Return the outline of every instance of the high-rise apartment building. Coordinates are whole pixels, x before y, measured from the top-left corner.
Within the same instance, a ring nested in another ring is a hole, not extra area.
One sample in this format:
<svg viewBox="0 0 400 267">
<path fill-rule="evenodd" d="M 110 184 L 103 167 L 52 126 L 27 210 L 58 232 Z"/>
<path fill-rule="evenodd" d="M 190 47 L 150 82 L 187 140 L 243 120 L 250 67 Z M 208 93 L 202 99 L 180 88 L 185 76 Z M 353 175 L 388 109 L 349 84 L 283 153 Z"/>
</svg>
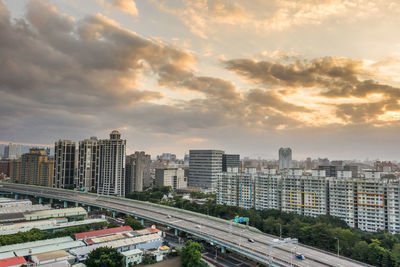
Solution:
<svg viewBox="0 0 400 267">
<path fill-rule="evenodd" d="M 223 154 L 222 159 L 222 171 L 225 172 L 239 172 L 240 166 L 240 155 L 236 154 Z"/>
<path fill-rule="evenodd" d="M 291 148 L 280 148 L 279 151 L 279 169 L 283 170 L 284 169 L 288 169 L 292 167 L 292 152 Z"/>
<path fill-rule="evenodd" d="M 75 181 L 75 161 L 76 147 L 75 142 L 68 140 L 60 140 L 55 142 L 54 157 L 54 174 L 53 187 L 58 188 L 64 188 L 71 189 L 75 187 L 74 183 Z"/>
<path fill-rule="evenodd" d="M 365 172 L 364 177 L 352 178 L 352 171 L 338 171 L 335 177 L 327 177 L 324 170 L 313 170 L 311 174 L 295 169 L 285 170 L 276 174 L 276 170 L 266 169 L 261 172 L 253 173 L 231 173 L 225 172 L 219 175 L 216 200 L 218 204 L 238 206 L 246 208 L 267 209 L 273 208 L 288 212 L 293 212 L 308 216 L 331 215 L 340 218 L 346 222 L 349 226 L 359 228 L 366 231 L 375 232 L 379 230 L 385 230 L 391 233 L 400 233 L 400 181 L 396 178 L 382 178 L 379 172 Z M 251 193 L 254 187 L 255 194 Z"/>
<path fill-rule="evenodd" d="M 19 181 L 20 183 L 25 184 L 45 186 L 51 187 L 53 183 L 53 176 L 54 162 L 50 160 L 46 154 L 44 149 L 33 148 L 27 153 L 22 155 L 20 163 L 17 161 L 13 162 L 12 171 L 14 173 L 13 176 L 17 176 L 19 171 L 20 173 L 20 178 L 15 177 L 15 181 Z M 20 165 L 20 170 L 19 169 L 19 163 Z"/>
<path fill-rule="evenodd" d="M 190 150 L 189 163 L 189 177 L 188 186 L 201 188 L 208 191 L 215 191 L 216 187 L 217 187 L 218 177 L 222 172 L 222 156 L 224 153 L 224 151 L 218 150 Z"/>
<path fill-rule="evenodd" d="M 80 189 L 84 189 L 91 192 L 97 191 L 97 184 L 99 176 L 99 152 L 98 141 L 96 137 L 91 137 L 91 138 L 79 142 L 78 154 L 78 158 L 77 179 L 76 184 Z"/>
<path fill-rule="evenodd" d="M 168 167 L 164 168 L 159 168 L 155 170 L 155 185 L 156 187 L 165 186 L 170 186 L 174 190 L 184 188 L 188 187 L 187 186 L 187 180 L 184 174 L 184 170 L 181 168 L 173 168 Z"/>
<path fill-rule="evenodd" d="M 126 193 L 135 192 L 141 192 L 145 188 L 150 187 L 153 183 L 150 171 L 151 157 L 143 151 L 136 151 L 135 153 L 130 155 L 126 157 Z"/>
<path fill-rule="evenodd" d="M 11 180 L 11 182 L 15 183 L 21 183 L 21 165 L 22 167 L 21 161 L 21 157 L 20 159 L 10 160 L 9 163 L 9 176 Z M 54 161 L 51 160 L 53 166 L 54 168 Z M 53 173 L 52 171 L 51 175 L 51 179 L 52 179 Z M 52 186 L 52 184 L 48 185 L 51 186 Z"/>
<path fill-rule="evenodd" d="M 8 143 L 10 144 L 4 147 L 4 156 L 2 156 L 6 159 L 17 159 L 21 157 L 21 145 L 17 144 Z"/>
<path fill-rule="evenodd" d="M 121 135 L 117 130 L 113 130 L 110 135 L 110 139 L 99 140 L 98 144 L 99 152 L 99 177 L 97 191 L 98 194 L 112 195 L 124 197 L 125 195 L 125 167 L 126 145 L 126 140 L 121 139 Z"/>
</svg>

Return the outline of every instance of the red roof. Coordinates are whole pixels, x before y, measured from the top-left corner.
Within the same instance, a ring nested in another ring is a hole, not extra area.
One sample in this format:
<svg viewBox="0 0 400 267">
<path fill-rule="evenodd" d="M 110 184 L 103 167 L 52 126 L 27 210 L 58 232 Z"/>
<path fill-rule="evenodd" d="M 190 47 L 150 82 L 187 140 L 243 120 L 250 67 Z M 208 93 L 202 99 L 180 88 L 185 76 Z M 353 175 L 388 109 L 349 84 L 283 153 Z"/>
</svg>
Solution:
<svg viewBox="0 0 400 267">
<path fill-rule="evenodd" d="M 118 227 L 106 229 L 99 230 L 87 232 L 84 232 L 75 234 L 75 239 L 77 240 L 82 239 L 108 235 L 117 233 L 133 231 L 133 229 L 129 226 L 124 226 L 122 227 Z"/>
<path fill-rule="evenodd" d="M 18 256 L 19 257 L 14 257 L 0 260 L 0 267 L 6 267 L 10 266 L 19 265 L 26 263 L 26 259 L 25 261 L 24 257 Z"/>
</svg>

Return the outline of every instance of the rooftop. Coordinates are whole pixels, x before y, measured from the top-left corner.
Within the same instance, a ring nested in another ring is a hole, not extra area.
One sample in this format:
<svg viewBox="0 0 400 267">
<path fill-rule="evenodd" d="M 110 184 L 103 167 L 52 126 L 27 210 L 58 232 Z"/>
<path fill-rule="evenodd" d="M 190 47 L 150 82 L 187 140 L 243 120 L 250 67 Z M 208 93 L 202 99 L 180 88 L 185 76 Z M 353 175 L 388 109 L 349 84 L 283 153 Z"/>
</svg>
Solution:
<svg viewBox="0 0 400 267">
<path fill-rule="evenodd" d="M 54 209 L 48 210 L 36 211 L 25 213 L 25 217 L 28 218 L 36 217 L 40 218 L 57 217 L 65 217 L 72 214 L 81 215 L 87 214 L 86 210 L 84 208 L 80 207 L 74 207 L 74 208 Z"/>
<path fill-rule="evenodd" d="M 139 254 L 143 254 L 143 251 L 139 249 L 132 249 L 134 250 L 130 250 L 123 252 L 120 253 L 123 254 L 125 256 L 129 256 Z"/>
<path fill-rule="evenodd" d="M 124 226 L 122 227 L 118 227 L 106 229 L 99 230 L 87 232 L 79 233 L 75 234 L 75 238 L 76 240 L 89 238 L 93 237 L 109 235 L 113 234 L 118 233 L 133 231 L 133 229 L 129 226 Z"/>
<path fill-rule="evenodd" d="M 12 266 L 20 264 L 22 264 L 26 263 L 26 259 L 25 261 L 24 257 L 11 257 L 13 258 L 9 258 L 0 260 L 0 267 L 5 267 Z"/>
<path fill-rule="evenodd" d="M 32 256 L 36 257 L 39 262 L 45 261 L 53 259 L 56 259 L 64 257 L 68 257 L 70 254 L 63 250 L 54 250 L 56 251 L 52 251 L 38 254 L 33 254 Z"/>
<path fill-rule="evenodd" d="M 70 237 L 60 237 L 62 238 L 57 238 L 41 240 L 37 241 L 23 243 L 11 245 L 4 246 L 0 246 L 0 253 L 3 252 L 14 251 L 22 249 L 29 248 L 44 246 L 52 244 L 63 243 L 72 241 L 74 240 Z"/>
<path fill-rule="evenodd" d="M 34 248 L 16 250 L 15 253 L 18 256 L 28 256 L 33 254 L 37 254 L 58 250 L 71 250 L 69 249 L 80 247 L 86 245 L 81 241 L 72 241 L 68 242 L 60 243 L 55 243 L 51 245 L 44 246 L 38 247 L 32 247 Z"/>
</svg>

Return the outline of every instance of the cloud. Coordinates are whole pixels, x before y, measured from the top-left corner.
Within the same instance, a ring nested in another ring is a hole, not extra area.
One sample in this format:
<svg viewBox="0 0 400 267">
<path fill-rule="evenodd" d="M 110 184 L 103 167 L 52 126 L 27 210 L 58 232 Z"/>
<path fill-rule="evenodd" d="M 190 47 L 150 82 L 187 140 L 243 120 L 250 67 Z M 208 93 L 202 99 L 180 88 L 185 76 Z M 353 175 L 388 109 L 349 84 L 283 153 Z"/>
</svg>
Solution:
<svg viewBox="0 0 400 267">
<path fill-rule="evenodd" d="M 325 108 L 333 108 L 332 121 L 336 121 L 335 117 L 346 124 L 368 123 L 381 124 L 393 121 L 392 117 L 388 122 L 386 114 L 400 111 L 400 106 L 398 100 L 400 96 L 400 88 L 382 83 L 382 81 L 369 79 L 370 76 L 374 74 L 376 79 L 379 79 L 379 73 L 374 73 L 377 64 L 366 65 L 363 61 L 349 58 L 326 57 L 312 60 L 298 60 L 288 63 L 269 61 L 260 61 L 249 59 L 236 59 L 224 61 L 225 67 L 250 82 L 276 91 L 279 90 L 280 94 L 286 96 L 300 94 L 300 91 L 309 90 L 321 102 L 325 102 Z M 271 95 L 262 96 L 258 91 L 254 99 L 264 102 L 268 99 L 275 103 Z M 289 108 L 302 108 L 292 105 L 288 106 L 276 100 L 280 107 Z M 345 103 L 331 103 L 331 99 L 341 98 Z"/>
<path fill-rule="evenodd" d="M 104 6 L 111 8 L 116 8 L 124 12 L 134 16 L 138 16 L 139 14 L 139 12 L 136 6 L 136 4 L 134 0 L 99 0 L 100 3 Z"/>
<path fill-rule="evenodd" d="M 2 62 L 0 68 L 1 90 L 5 92 L 23 97 L 28 97 L 41 103 L 63 106 L 74 106 L 79 109 L 114 106 L 128 106 L 136 103 L 162 98 L 160 92 L 140 89 L 140 80 L 148 71 L 156 73 L 171 63 L 185 70 L 194 62 L 194 58 L 189 53 L 167 44 L 144 38 L 131 31 L 124 29 L 116 22 L 100 14 L 87 16 L 77 21 L 73 18 L 59 13 L 55 7 L 43 1 L 30 1 L 27 7 L 26 19 L 20 19 L 13 23 L 3 2 L 1 6 L 0 33 L 3 38 L 0 44 L 0 55 Z"/>
<path fill-rule="evenodd" d="M 383 10 L 399 10 L 400 5 L 394 2 L 370 0 L 342 0 L 326 1 L 308 0 L 304 1 L 282 0 L 274 0 L 270 1 L 254 0 L 250 5 L 245 1 L 235 0 L 237 1 L 221 0 L 210 1 L 206 0 L 179 0 L 177 5 L 171 5 L 171 1 L 161 0 L 152 0 L 160 10 L 179 17 L 192 33 L 202 38 L 207 39 L 211 35 L 216 35 L 218 26 L 234 26 L 236 31 L 239 28 L 261 32 L 274 31 L 280 31 L 295 26 L 320 24 L 329 19 L 353 20 L 369 16 Z"/>
</svg>

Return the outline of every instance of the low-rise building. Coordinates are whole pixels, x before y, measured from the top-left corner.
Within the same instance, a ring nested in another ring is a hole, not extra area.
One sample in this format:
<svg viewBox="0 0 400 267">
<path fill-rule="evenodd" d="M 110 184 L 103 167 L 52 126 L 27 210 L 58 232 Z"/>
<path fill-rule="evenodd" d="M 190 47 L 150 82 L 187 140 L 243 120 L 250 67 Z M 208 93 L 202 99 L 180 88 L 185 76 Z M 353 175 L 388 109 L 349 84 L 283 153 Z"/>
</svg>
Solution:
<svg viewBox="0 0 400 267">
<path fill-rule="evenodd" d="M 143 251 L 139 249 L 134 249 L 128 251 L 122 252 L 122 254 L 124 257 L 124 259 L 125 267 L 128 267 L 132 265 L 136 265 L 141 263 L 142 261 Z"/>
<path fill-rule="evenodd" d="M 75 257 L 63 250 L 54 250 L 56 251 L 44 252 L 46 253 L 35 254 L 31 255 L 31 261 L 37 265 L 41 265 L 48 264 L 53 265 L 59 262 L 71 261 L 72 263 L 75 258 Z"/>
</svg>

